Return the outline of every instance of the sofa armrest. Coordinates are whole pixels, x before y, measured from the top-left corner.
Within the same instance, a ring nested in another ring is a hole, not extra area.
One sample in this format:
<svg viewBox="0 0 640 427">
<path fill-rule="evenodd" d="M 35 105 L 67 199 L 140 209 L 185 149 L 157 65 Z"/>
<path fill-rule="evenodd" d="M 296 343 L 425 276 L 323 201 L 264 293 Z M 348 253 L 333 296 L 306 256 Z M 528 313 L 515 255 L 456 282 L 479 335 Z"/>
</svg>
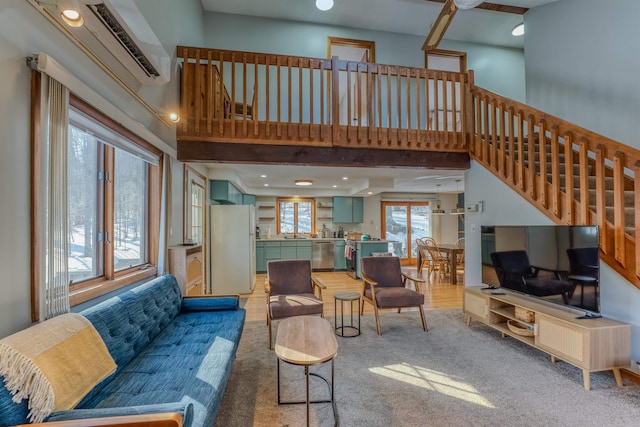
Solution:
<svg viewBox="0 0 640 427">
<path fill-rule="evenodd" d="M 239 307 L 239 296 L 222 296 L 196 297 L 184 298 L 182 302 L 182 311 L 191 312 L 212 311 L 233 310 L 237 310 Z"/>
<path fill-rule="evenodd" d="M 23 424 L 15 427 L 32 427 L 36 426 L 45 427 L 97 427 L 106 426 L 129 427 L 183 427 L 182 416 L 177 413 L 160 413 L 156 414 L 148 414 L 119 416 L 95 418 L 90 418 L 47 422 L 31 424 Z"/>
<path fill-rule="evenodd" d="M 47 426 L 56 426 L 50 422 L 64 422 L 79 421 L 79 423 L 73 424 L 63 424 L 69 426 L 110 425 L 117 424 L 107 418 L 131 418 L 137 422 L 144 419 L 143 417 L 136 421 L 134 417 L 146 415 L 155 415 L 164 414 L 165 418 L 168 414 L 177 413 L 181 422 L 180 426 L 190 427 L 192 423 L 194 415 L 193 403 L 174 402 L 157 404 L 108 408 L 77 409 L 55 412 L 50 415 L 43 424 Z M 104 424 L 87 424 L 88 420 L 96 420 Z M 167 424 L 158 424 L 160 425 L 172 426 L 172 420 Z M 162 416 L 157 418 L 161 420 Z"/>
</svg>

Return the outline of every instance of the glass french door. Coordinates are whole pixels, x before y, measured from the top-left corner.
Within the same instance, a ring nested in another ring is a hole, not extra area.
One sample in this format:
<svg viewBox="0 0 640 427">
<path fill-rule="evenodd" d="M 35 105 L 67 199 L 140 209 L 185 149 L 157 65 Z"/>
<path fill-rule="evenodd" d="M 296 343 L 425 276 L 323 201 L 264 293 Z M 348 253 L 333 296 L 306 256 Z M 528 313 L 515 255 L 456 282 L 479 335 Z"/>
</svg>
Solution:
<svg viewBox="0 0 640 427">
<path fill-rule="evenodd" d="M 382 233 L 386 239 L 392 241 L 389 245 L 389 251 L 395 256 L 400 257 L 402 265 L 414 265 L 417 261 L 417 248 L 414 241 L 419 238 L 431 236 L 431 217 L 427 202 L 382 202 Z"/>
</svg>

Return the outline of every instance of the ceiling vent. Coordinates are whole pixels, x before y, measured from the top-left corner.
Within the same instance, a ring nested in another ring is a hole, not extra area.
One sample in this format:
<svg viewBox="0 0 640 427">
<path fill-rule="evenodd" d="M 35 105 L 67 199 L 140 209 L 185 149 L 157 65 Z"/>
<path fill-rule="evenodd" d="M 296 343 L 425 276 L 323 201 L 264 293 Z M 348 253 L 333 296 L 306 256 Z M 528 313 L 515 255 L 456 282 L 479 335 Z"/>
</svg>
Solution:
<svg viewBox="0 0 640 427">
<path fill-rule="evenodd" d="M 104 64 L 129 85 L 136 86 L 143 84 L 166 84 L 170 79 L 171 59 L 133 0 L 79 0 L 80 11 L 84 19 L 83 27 L 73 28 L 65 25 L 59 14 L 56 1 L 45 0 L 40 3 L 68 31 L 64 31 L 74 42 L 79 43 L 88 49 L 95 60 Z"/>
</svg>

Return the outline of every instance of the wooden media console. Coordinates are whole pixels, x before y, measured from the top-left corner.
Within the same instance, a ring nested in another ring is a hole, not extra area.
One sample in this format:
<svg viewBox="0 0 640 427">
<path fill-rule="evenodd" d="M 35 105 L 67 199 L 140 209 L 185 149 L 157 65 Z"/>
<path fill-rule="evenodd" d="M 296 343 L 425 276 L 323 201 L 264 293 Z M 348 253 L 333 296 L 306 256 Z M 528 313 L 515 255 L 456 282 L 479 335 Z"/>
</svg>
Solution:
<svg viewBox="0 0 640 427">
<path fill-rule="evenodd" d="M 620 369 L 628 367 L 631 359 L 630 342 L 630 325 L 606 318 L 595 318 L 577 319 L 583 312 L 556 306 L 533 297 L 502 289 L 498 290 L 484 289 L 480 286 L 464 288 L 463 311 L 467 316 L 467 326 L 473 318 L 501 332 L 503 337 L 509 336 L 550 354 L 552 362 L 561 359 L 583 370 L 584 389 L 590 390 L 590 372 L 612 370 L 618 385 L 623 386 Z M 513 332 L 506 323 L 511 320 L 532 328 L 532 336 L 526 336 Z M 515 313 L 516 306 L 534 312 L 534 321 L 526 322 L 516 318 Z M 496 295 L 491 292 L 500 292 L 504 295 Z"/>
</svg>

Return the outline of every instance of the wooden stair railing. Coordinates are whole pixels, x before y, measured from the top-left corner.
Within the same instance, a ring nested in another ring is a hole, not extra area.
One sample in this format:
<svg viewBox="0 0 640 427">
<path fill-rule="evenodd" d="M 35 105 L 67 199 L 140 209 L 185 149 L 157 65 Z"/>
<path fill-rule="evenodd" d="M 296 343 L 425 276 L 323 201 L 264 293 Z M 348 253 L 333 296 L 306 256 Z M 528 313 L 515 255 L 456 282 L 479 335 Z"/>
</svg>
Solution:
<svg viewBox="0 0 640 427">
<path fill-rule="evenodd" d="M 436 71 L 419 68 L 340 60 L 336 57 L 327 59 L 178 46 L 177 55 L 182 67 L 181 82 L 181 122 L 177 127 L 178 140 L 303 145 L 331 147 L 393 149 L 427 151 L 468 152 L 468 138 L 472 117 L 469 94 L 474 74 Z"/>
<path fill-rule="evenodd" d="M 471 158 L 480 163 L 557 223 L 573 225 L 587 224 L 600 226 L 601 258 L 633 284 L 640 288 L 640 240 L 634 237 L 640 235 L 640 186 L 635 183 L 640 177 L 640 151 L 525 105 L 475 86 L 471 88 L 474 110 L 474 128 L 470 151 Z"/>
</svg>

